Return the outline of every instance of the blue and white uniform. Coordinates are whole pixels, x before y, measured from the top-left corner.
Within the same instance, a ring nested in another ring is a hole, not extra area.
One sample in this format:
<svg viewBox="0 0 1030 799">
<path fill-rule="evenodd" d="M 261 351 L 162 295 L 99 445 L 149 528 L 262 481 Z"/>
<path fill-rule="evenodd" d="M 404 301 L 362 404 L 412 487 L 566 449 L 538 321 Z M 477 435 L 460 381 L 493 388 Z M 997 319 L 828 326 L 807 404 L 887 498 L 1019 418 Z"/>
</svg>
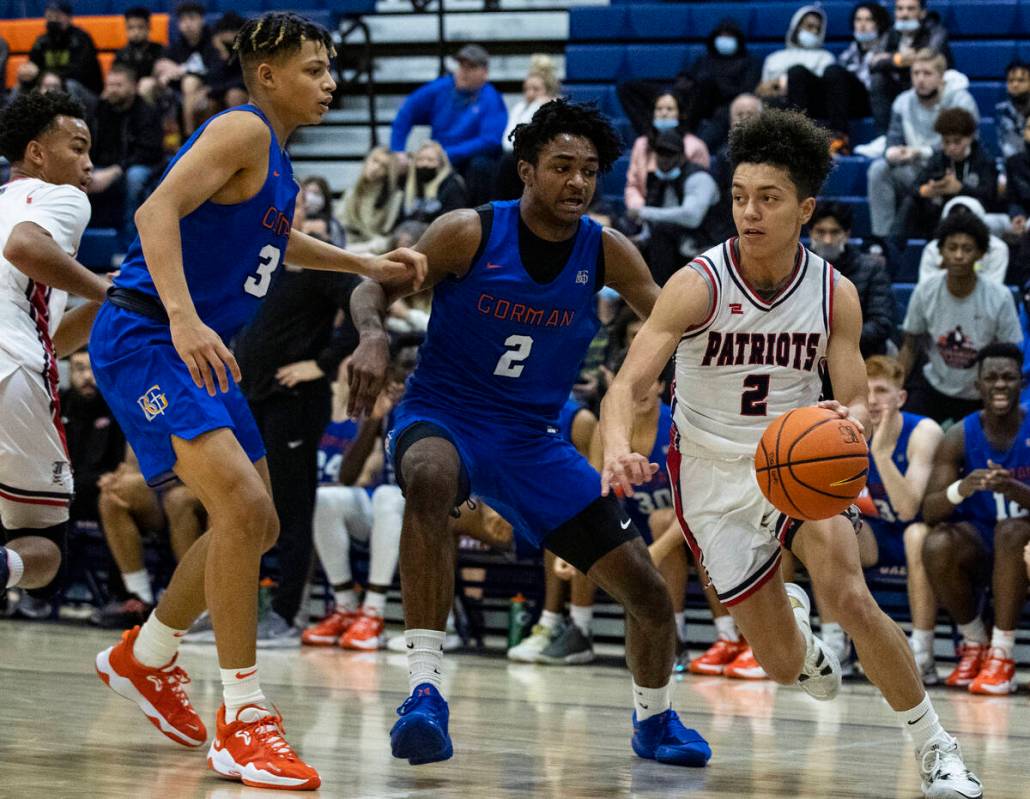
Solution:
<svg viewBox="0 0 1030 799">
<path fill-rule="evenodd" d="M 673 508 L 673 500 L 668 471 L 664 468 L 660 468 L 648 483 L 634 487 L 634 495 L 622 498 L 623 506 L 648 545 L 652 542 L 652 534 L 650 528 L 650 515 L 655 511 L 667 508 Z M 648 457 L 649 462 L 665 465 L 670 447 L 670 434 L 672 426 L 672 413 L 669 405 L 662 403 L 654 443 Z"/>
<path fill-rule="evenodd" d="M 879 552 L 878 566 L 901 566 L 906 564 L 903 536 L 905 528 L 920 517 L 902 522 L 893 506 L 873 458 L 870 453 L 867 477 L 867 486 L 871 500 L 877 509 L 878 518 L 864 518 L 865 523 L 869 525 L 877 541 Z M 902 411 L 902 426 L 891 459 L 903 476 L 909 467 L 908 450 L 910 438 L 917 425 L 927 417 Z"/>
</svg>

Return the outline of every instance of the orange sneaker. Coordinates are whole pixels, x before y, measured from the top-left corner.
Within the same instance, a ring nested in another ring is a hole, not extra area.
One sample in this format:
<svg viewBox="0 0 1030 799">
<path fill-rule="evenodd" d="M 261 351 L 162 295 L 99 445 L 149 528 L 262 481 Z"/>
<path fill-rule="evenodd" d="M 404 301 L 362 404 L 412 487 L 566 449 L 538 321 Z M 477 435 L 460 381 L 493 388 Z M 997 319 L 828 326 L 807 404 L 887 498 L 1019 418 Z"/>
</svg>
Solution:
<svg viewBox="0 0 1030 799">
<path fill-rule="evenodd" d="M 726 665 L 723 672 L 724 676 L 735 679 L 752 680 L 762 680 L 767 679 L 767 674 L 755 658 L 751 648 L 747 647 L 732 663 Z"/>
<path fill-rule="evenodd" d="M 226 724 L 224 703 L 217 712 L 216 735 L 210 747 L 207 760 L 210 768 L 223 777 L 238 780 L 247 786 L 265 788 L 292 790 L 314 790 L 320 786 L 320 778 L 316 770 L 301 760 L 285 739 L 282 717 L 278 714 L 270 715 L 267 710 L 256 705 L 247 705 L 239 710 L 235 721 Z"/>
<path fill-rule="evenodd" d="M 689 671 L 694 674 L 711 675 L 718 675 L 723 673 L 726 666 L 738 658 L 748 647 L 745 641 L 739 640 L 735 642 L 723 639 L 717 639 L 705 653 L 691 661 L 689 665 Z"/>
<path fill-rule="evenodd" d="M 345 649 L 364 651 L 374 651 L 380 649 L 384 644 L 384 638 L 385 622 L 381 616 L 366 613 L 362 612 L 360 616 L 347 631 L 339 641 L 339 646 Z"/>
<path fill-rule="evenodd" d="M 167 665 L 161 668 L 149 668 L 135 659 L 132 649 L 141 627 L 137 626 L 124 632 L 119 643 L 99 653 L 96 658 L 96 671 L 101 680 L 119 695 L 134 702 L 161 732 L 174 741 L 188 747 L 199 747 L 205 742 L 207 735 L 205 726 L 193 708 L 182 686 L 191 682 L 188 674 L 180 667 L 175 666 L 176 657 Z"/>
<path fill-rule="evenodd" d="M 991 648 L 988 653 L 978 674 L 969 686 L 969 691 L 975 694 L 998 695 L 1004 695 L 1015 692 L 1018 688 L 1015 678 L 1015 660 L 1005 657 L 1005 652 L 997 648 Z"/>
<path fill-rule="evenodd" d="M 986 644 L 963 642 L 958 649 L 959 660 L 954 669 L 945 680 L 945 684 L 950 687 L 969 687 L 980 672 L 987 655 L 988 648 Z"/>
<path fill-rule="evenodd" d="M 336 645 L 347 631 L 361 615 L 359 611 L 348 611 L 336 610 L 317 623 L 307 628 L 302 632 L 301 640 L 304 645 L 324 646 L 331 646 Z"/>
</svg>

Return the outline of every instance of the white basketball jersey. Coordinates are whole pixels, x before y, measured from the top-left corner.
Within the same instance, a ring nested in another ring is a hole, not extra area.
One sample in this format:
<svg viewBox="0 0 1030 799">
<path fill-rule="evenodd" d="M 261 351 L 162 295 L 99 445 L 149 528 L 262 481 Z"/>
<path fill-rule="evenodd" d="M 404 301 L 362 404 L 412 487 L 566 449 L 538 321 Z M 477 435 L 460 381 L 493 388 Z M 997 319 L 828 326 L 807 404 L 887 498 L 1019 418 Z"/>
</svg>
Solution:
<svg viewBox="0 0 1030 799">
<path fill-rule="evenodd" d="M 34 178 L 21 178 L 0 187 L 0 376 L 18 367 L 25 367 L 34 373 L 48 374 L 53 364 L 51 337 L 59 324 L 67 303 L 67 293 L 36 282 L 1 256 L 13 229 L 21 222 L 32 222 L 43 228 L 68 255 L 75 257 L 83 233 L 90 217 L 90 204 L 84 192 L 72 186 L 51 184 Z"/>
<path fill-rule="evenodd" d="M 680 435 L 680 451 L 698 456 L 721 459 L 752 458 L 763 431 L 773 420 L 793 408 L 814 404 L 819 399 L 832 315 L 832 293 L 838 274 L 830 264 L 799 245 L 792 277 L 775 296 L 764 300 L 748 283 L 741 270 L 735 237 L 697 257 L 690 265 L 709 282 L 713 303 L 706 321 L 686 332 L 676 350 L 675 369 L 674 419 Z"/>
</svg>

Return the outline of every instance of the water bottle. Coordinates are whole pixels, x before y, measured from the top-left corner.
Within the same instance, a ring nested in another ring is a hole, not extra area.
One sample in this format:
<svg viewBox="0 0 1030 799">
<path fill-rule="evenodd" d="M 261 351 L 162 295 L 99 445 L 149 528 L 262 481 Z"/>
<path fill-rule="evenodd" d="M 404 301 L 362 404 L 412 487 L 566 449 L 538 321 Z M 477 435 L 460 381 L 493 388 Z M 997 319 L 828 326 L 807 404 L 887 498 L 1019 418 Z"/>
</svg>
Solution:
<svg viewBox="0 0 1030 799">
<path fill-rule="evenodd" d="M 511 600 L 509 612 L 508 643 L 508 649 L 517 646 L 523 638 L 530 619 L 530 614 L 526 604 L 526 599 L 521 593 L 517 593 Z"/>
</svg>

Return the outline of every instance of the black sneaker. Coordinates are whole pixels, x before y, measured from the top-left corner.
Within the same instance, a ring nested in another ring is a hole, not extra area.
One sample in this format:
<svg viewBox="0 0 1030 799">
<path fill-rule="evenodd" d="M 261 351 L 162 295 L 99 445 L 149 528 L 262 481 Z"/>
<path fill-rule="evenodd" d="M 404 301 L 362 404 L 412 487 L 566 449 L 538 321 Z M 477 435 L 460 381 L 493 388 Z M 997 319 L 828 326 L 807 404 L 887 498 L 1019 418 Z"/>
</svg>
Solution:
<svg viewBox="0 0 1030 799">
<path fill-rule="evenodd" d="M 565 665 L 584 664 L 593 661 L 595 656 L 592 646 L 592 638 L 585 635 L 575 623 L 567 623 L 561 631 L 551 637 L 550 642 L 537 657 L 537 662 L 555 665 Z"/>
<path fill-rule="evenodd" d="M 95 610 L 90 617 L 90 624 L 106 629 L 129 629 L 135 626 L 144 624 L 153 609 L 153 605 L 144 602 L 134 595 L 122 601 L 115 600 Z"/>
</svg>

